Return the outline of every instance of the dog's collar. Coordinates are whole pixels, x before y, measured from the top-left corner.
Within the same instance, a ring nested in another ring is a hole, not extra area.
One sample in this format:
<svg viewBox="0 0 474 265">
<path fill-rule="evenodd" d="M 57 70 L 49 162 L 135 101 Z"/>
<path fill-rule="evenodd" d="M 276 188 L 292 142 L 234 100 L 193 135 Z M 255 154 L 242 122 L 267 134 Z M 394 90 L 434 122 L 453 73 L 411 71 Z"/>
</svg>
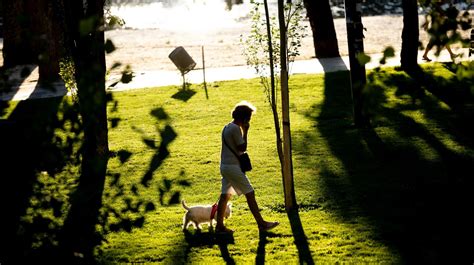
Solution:
<svg viewBox="0 0 474 265">
<path fill-rule="evenodd" d="M 212 220 L 214 218 L 217 211 L 217 203 L 216 203 L 212 205 L 210 219 Z"/>
</svg>

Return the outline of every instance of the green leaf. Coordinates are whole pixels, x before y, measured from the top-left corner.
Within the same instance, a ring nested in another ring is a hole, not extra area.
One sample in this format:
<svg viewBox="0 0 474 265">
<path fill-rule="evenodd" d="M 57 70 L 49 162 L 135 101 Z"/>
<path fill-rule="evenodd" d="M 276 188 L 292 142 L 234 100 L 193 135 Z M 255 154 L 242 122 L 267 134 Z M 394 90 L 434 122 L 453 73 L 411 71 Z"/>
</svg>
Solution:
<svg viewBox="0 0 474 265">
<path fill-rule="evenodd" d="M 390 58 L 395 56 L 395 51 L 393 47 L 391 46 L 390 46 L 386 48 L 385 49 L 383 53 L 383 56 L 386 58 Z"/>
<path fill-rule="evenodd" d="M 357 57 L 356 55 L 358 61 L 360 65 L 364 65 L 368 63 L 369 61 L 370 63 L 371 57 L 367 55 L 364 53 L 359 53 L 358 55 L 357 53 Z"/>
<path fill-rule="evenodd" d="M 122 64 L 119 62 L 115 62 L 110 69 L 111 70 L 113 70 L 120 67 Z"/>
<path fill-rule="evenodd" d="M 109 54 L 116 50 L 116 48 L 112 41 L 109 39 L 107 39 L 105 45 L 105 47 L 104 47 L 107 54 Z"/>
<path fill-rule="evenodd" d="M 127 84 L 125 83 L 130 83 L 132 81 L 133 77 L 134 77 L 133 72 L 123 71 L 125 72 L 122 72 L 121 82 Z"/>
</svg>

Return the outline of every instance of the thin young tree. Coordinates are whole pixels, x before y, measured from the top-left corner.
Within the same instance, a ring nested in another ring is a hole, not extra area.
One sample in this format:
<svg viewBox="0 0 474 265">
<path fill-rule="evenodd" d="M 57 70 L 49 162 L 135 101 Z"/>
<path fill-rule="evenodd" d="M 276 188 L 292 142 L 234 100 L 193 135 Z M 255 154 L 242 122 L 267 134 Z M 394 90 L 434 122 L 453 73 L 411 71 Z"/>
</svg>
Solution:
<svg viewBox="0 0 474 265">
<path fill-rule="evenodd" d="M 270 86 L 269 101 L 272 111 L 273 116 L 276 135 L 276 140 L 277 150 L 279 158 L 280 164 L 283 165 L 283 157 L 282 140 L 281 135 L 280 120 L 278 114 L 278 110 L 276 102 L 276 94 L 275 73 L 274 50 L 272 40 L 272 30 L 268 6 L 268 1 L 264 0 L 265 20 L 267 35 L 268 51 L 269 61 L 268 59 L 269 64 L 270 76 Z M 283 176 L 283 167 L 281 167 L 282 173 Z"/>
<path fill-rule="evenodd" d="M 285 207 L 288 212 L 296 208 L 297 207 L 294 186 L 291 137 L 290 119 L 289 110 L 289 97 L 288 74 L 288 52 L 287 48 L 288 44 L 287 31 L 288 27 L 286 22 L 284 10 L 285 8 L 283 0 L 278 0 L 278 15 L 280 35 L 280 77 L 282 104 L 282 114 L 283 136 L 283 181 L 285 200 Z"/>
<path fill-rule="evenodd" d="M 282 127 L 278 105 L 278 95 L 277 90 L 282 79 L 278 79 L 277 73 L 281 71 L 282 61 L 280 55 L 282 50 L 281 45 L 282 44 L 280 30 L 275 17 L 270 15 L 268 6 L 268 2 L 264 0 L 263 3 L 255 1 L 250 2 L 255 5 L 252 13 L 253 21 L 251 33 L 243 43 L 245 47 L 245 55 L 247 59 L 247 64 L 253 66 L 260 77 L 262 85 L 263 85 L 273 114 L 276 136 L 276 144 L 282 172 L 282 176 L 285 189 L 285 202 L 293 205 L 287 209 L 294 207 L 296 203 L 292 178 L 287 178 L 284 172 L 284 161 L 286 160 L 284 153 L 284 143 L 282 137 Z M 300 41 L 304 34 L 305 27 L 300 24 L 302 17 L 300 12 L 303 8 L 302 1 L 296 1 L 296 3 L 290 4 L 283 7 L 283 27 L 286 33 L 283 53 L 286 58 L 283 62 L 285 63 L 285 79 L 288 80 L 288 65 L 299 53 Z M 262 19 L 260 8 L 263 4 L 265 17 Z"/>
</svg>

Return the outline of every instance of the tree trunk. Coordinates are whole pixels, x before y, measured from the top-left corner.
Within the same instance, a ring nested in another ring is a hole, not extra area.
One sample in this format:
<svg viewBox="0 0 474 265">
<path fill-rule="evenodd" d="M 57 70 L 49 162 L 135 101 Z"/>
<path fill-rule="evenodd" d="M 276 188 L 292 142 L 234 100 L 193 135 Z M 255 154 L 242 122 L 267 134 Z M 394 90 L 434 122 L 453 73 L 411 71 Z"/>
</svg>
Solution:
<svg viewBox="0 0 474 265">
<path fill-rule="evenodd" d="M 284 0 L 278 0 L 278 14 L 280 34 L 280 69 L 282 104 L 283 143 L 283 181 L 285 200 L 285 207 L 287 212 L 296 209 L 297 205 L 294 187 L 292 157 L 291 134 L 290 124 L 289 105 L 288 69 L 287 38 L 287 31 L 284 13 Z"/>
<path fill-rule="evenodd" d="M 78 19 L 72 19 L 71 32 L 76 33 L 71 36 L 76 42 L 74 54 L 80 111 L 83 123 L 84 137 L 82 152 L 81 174 L 77 191 L 73 197 L 72 205 L 64 226 L 63 246 L 69 255 L 75 252 L 83 253 L 86 257 L 91 257 L 93 249 L 100 242 L 96 235 L 95 227 L 98 221 L 99 210 L 102 205 L 102 199 L 109 153 L 106 105 L 105 78 L 105 60 L 103 22 L 104 8 L 104 1 L 86 1 L 84 7 L 82 0 L 68 4 L 72 11 L 73 17 Z M 85 27 L 78 31 L 80 21 L 93 22 L 93 29 L 87 32 Z"/>
<path fill-rule="evenodd" d="M 38 57 L 39 75 L 40 81 L 45 82 L 54 81 L 59 79 L 59 60 L 65 55 L 64 43 L 65 22 L 63 14 L 65 13 L 60 11 L 64 9 L 62 0 L 30 0 L 33 4 L 33 8 L 36 9 L 35 24 L 41 27 L 38 29 L 39 35 L 38 41 L 33 44 Z M 45 38 L 40 36 L 48 36 Z"/>
<path fill-rule="evenodd" d="M 4 45 L 3 54 L 5 67 L 9 68 L 17 65 L 30 64 L 38 64 L 40 77 L 41 81 L 51 81 L 59 78 L 59 60 L 63 53 L 64 23 L 61 19 L 60 12 L 62 0 L 23 0 L 19 1 L 3 0 L 4 34 Z"/>
<path fill-rule="evenodd" d="M 24 1 L 14 0 L 2 0 L 2 14 L 4 23 L 3 28 L 3 49 L 4 65 L 7 69 L 17 65 L 30 64 L 35 64 L 35 57 L 30 46 L 32 40 L 33 34 L 31 30 L 31 18 L 25 14 Z"/>
<path fill-rule="evenodd" d="M 275 82 L 274 63 L 272 37 L 269 11 L 268 6 L 268 1 L 264 0 L 265 18 L 268 41 L 269 64 L 270 68 L 270 88 L 271 92 L 270 99 L 270 103 L 273 115 L 276 135 L 276 145 L 280 163 L 283 176 L 283 151 L 282 144 L 280 123 L 277 106 L 276 99 L 276 87 Z"/>
<path fill-rule="evenodd" d="M 307 16 L 309 20 L 311 27 L 313 35 L 313 39 L 315 51 L 315 56 L 318 58 L 324 58 L 339 57 L 338 42 L 331 10 L 330 7 L 329 0 L 314 1 L 312 0 L 304 0 L 304 4 L 307 11 Z"/>
<path fill-rule="evenodd" d="M 417 61 L 418 55 L 419 33 L 418 22 L 417 0 L 402 0 L 403 14 L 402 46 L 401 51 L 401 67 L 406 70 L 413 70 L 418 68 L 418 63 Z"/>
<path fill-rule="evenodd" d="M 367 126 L 369 122 L 368 117 L 363 113 L 364 97 L 362 92 L 366 82 L 366 75 L 365 66 L 360 63 L 358 59 L 359 55 L 364 53 L 363 36 L 363 26 L 361 16 L 362 16 L 361 11 L 362 0 L 345 0 L 346 21 L 347 35 L 350 65 L 351 87 L 353 106 L 354 124 L 359 127 Z"/>
</svg>

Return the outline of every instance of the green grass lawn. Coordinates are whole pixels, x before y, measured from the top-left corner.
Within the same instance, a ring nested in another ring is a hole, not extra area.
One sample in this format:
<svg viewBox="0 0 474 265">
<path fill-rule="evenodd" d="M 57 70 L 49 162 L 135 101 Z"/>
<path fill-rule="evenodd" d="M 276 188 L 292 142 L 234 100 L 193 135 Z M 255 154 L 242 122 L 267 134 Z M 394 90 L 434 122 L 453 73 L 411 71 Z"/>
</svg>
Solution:
<svg viewBox="0 0 474 265">
<path fill-rule="evenodd" d="M 351 97 L 347 72 L 329 73 L 325 75 L 295 75 L 290 78 L 291 123 L 296 197 L 300 206 L 299 215 L 286 215 L 281 177 L 276 150 L 272 115 L 262 88 L 257 79 L 209 83 L 207 94 L 200 85 L 192 85 L 190 98 L 177 95 L 178 87 L 148 88 L 112 94 L 119 104 L 116 112 L 110 108 L 109 118 L 121 118 L 118 126 L 109 131 L 110 150 L 120 153 L 126 150 L 132 154 L 125 163 L 114 157 L 109 162 L 110 177 L 107 182 L 104 199 L 106 207 L 119 211 L 142 202 L 137 211 L 128 211 L 110 216 L 109 223 L 119 222 L 120 217 L 138 221 L 126 231 L 108 232 L 105 243 L 97 250 L 97 259 L 103 264 L 118 263 L 213 264 L 226 263 L 248 264 L 347 263 L 374 263 L 391 264 L 467 260 L 472 259 L 471 246 L 472 225 L 467 217 L 472 209 L 468 194 L 472 181 L 473 146 L 469 115 L 426 90 L 410 92 L 414 82 L 401 72 L 388 69 L 373 73 L 370 102 L 373 127 L 358 129 L 352 125 Z M 185 199 L 188 205 L 215 203 L 220 193 L 219 164 L 222 126 L 231 120 L 230 111 L 241 100 L 248 100 L 258 108 L 250 127 L 248 148 L 254 168 L 248 175 L 256 191 L 256 196 L 264 218 L 279 221 L 280 225 L 269 233 L 260 235 L 244 197 L 232 197 L 233 215 L 225 224 L 236 231 L 232 240 L 215 240 L 205 227 L 201 234 L 191 229 L 185 234 L 181 228 L 184 211 L 180 204 L 174 204 L 176 198 Z M 436 75 L 450 81 L 439 89 L 448 89 L 456 83 L 447 69 L 437 66 L 426 71 L 436 70 Z M 159 145 L 165 140 L 170 155 L 160 164 L 155 158 L 160 155 Z M 5 120 L 16 105 L 12 103 L 2 114 Z M 144 211 L 142 206 L 152 202 L 156 207 Z"/>
</svg>

